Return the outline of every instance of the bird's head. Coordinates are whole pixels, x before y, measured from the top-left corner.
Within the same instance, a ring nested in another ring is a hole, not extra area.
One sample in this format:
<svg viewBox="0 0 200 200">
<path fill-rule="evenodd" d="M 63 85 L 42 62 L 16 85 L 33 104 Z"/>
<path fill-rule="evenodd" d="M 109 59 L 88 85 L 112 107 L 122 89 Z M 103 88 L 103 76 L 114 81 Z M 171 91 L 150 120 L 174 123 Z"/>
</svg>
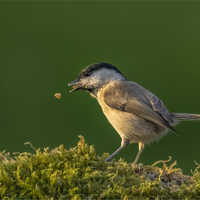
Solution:
<svg viewBox="0 0 200 200">
<path fill-rule="evenodd" d="M 73 84 L 73 89 L 69 92 L 73 92 L 78 90 L 81 89 L 85 90 L 91 93 L 95 93 L 105 85 L 112 81 L 122 81 L 126 80 L 126 79 L 122 73 L 114 66 L 110 64 L 106 63 L 96 63 L 89 66 L 82 70 L 78 76 L 75 80 L 68 84 L 68 86 L 72 86 Z"/>
</svg>

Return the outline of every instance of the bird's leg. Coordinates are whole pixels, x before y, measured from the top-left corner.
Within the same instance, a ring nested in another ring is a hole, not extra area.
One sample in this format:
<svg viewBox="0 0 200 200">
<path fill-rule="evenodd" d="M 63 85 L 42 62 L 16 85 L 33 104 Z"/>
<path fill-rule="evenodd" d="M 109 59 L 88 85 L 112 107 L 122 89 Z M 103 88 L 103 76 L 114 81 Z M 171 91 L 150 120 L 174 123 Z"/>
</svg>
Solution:
<svg viewBox="0 0 200 200">
<path fill-rule="evenodd" d="M 132 164 L 132 165 L 136 165 L 137 162 L 145 146 L 144 143 L 139 142 L 139 150 L 137 155 L 133 163 Z"/>
<path fill-rule="evenodd" d="M 119 148 L 110 156 L 106 159 L 104 160 L 110 162 L 115 155 L 122 149 L 125 147 L 121 147 Z"/>
<path fill-rule="evenodd" d="M 113 154 L 106 159 L 104 160 L 110 162 L 115 155 L 126 146 L 128 146 L 130 142 L 128 139 L 122 138 L 121 147 L 116 150 Z"/>
</svg>

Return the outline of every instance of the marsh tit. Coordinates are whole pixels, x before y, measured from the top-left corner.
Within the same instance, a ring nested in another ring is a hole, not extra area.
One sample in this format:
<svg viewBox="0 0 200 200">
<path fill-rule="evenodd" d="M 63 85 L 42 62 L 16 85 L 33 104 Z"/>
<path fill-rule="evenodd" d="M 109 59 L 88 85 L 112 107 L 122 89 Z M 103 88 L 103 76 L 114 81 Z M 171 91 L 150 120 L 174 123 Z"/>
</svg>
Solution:
<svg viewBox="0 0 200 200">
<path fill-rule="evenodd" d="M 72 92 L 79 90 L 84 90 L 90 93 L 99 103 L 104 113 L 108 120 L 116 130 L 122 139 L 121 145 L 111 156 L 106 159 L 106 161 L 111 161 L 114 156 L 122 149 L 126 146 L 132 143 L 139 143 L 139 150 L 133 164 L 136 164 L 146 144 L 159 139 L 166 134 L 169 130 L 177 135 L 176 131 L 173 127 L 181 121 L 200 121 L 200 115 L 196 114 L 180 113 L 170 113 L 160 99 L 148 90 L 136 83 L 128 80 L 115 66 L 107 63 L 95 63 L 82 70 L 77 79 L 68 84 L 68 86 L 73 86 Z"/>
</svg>

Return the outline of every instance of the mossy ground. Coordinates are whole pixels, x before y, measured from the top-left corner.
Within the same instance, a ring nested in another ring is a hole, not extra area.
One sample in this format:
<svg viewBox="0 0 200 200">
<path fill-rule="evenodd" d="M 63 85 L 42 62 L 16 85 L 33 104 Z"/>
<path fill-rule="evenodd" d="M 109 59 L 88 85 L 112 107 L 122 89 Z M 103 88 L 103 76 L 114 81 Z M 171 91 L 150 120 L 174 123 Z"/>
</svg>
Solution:
<svg viewBox="0 0 200 200">
<path fill-rule="evenodd" d="M 157 162 L 151 166 L 144 166 L 140 165 L 133 167 L 122 159 L 118 161 L 106 162 L 104 161 L 108 154 L 104 154 L 101 158 L 96 154 L 93 146 L 88 146 L 85 142 L 84 138 L 80 136 L 80 140 L 77 146 L 68 150 L 64 149 L 63 145 L 51 151 L 47 147 L 43 151 L 35 148 L 36 154 L 26 153 L 17 154 L 13 157 L 4 152 L 0 153 L 0 197 L 5 199 L 9 198 L 18 199 L 71 199 L 127 199 L 150 198 L 161 199 L 165 198 L 170 199 L 200 199 L 200 174 L 197 167 L 192 176 L 183 175 L 181 169 L 175 168 L 176 162 L 172 163 L 169 167 L 167 165 L 168 161 L 161 161 Z M 159 162 L 163 164 L 162 168 L 156 167 Z"/>
</svg>

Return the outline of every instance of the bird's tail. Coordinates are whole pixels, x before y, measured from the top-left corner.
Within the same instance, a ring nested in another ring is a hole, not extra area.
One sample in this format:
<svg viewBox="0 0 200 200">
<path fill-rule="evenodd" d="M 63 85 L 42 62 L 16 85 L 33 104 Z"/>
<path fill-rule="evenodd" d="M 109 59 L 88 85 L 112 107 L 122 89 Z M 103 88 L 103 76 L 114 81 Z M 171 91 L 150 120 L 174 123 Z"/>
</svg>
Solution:
<svg viewBox="0 0 200 200">
<path fill-rule="evenodd" d="M 193 121 L 200 122 L 200 114 L 196 114 L 182 113 L 170 113 L 172 117 L 174 120 L 175 121 Z"/>
</svg>

